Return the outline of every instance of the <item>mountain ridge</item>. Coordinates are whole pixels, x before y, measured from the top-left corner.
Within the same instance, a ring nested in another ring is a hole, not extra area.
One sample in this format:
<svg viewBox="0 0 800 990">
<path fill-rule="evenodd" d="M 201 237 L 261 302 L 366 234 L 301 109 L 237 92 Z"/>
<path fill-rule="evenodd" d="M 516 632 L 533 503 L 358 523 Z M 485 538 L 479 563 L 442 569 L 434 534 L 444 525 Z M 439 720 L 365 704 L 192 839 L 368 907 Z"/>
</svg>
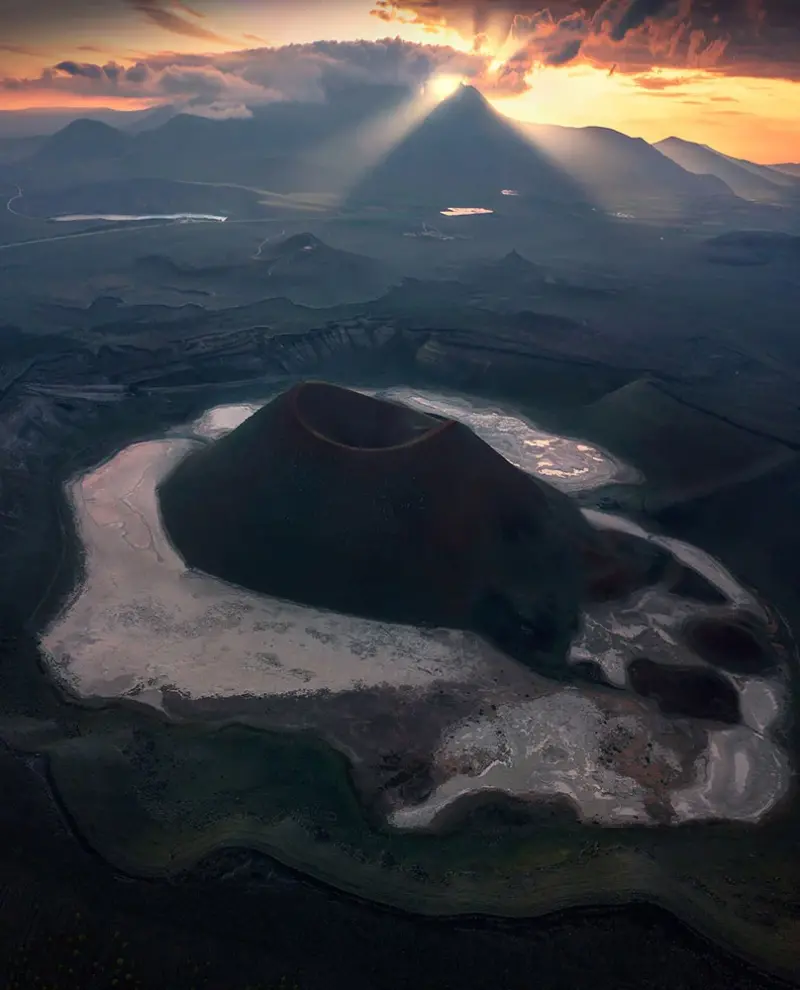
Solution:
<svg viewBox="0 0 800 990">
<path fill-rule="evenodd" d="M 675 137 L 669 137 L 652 145 L 656 150 L 686 170 L 698 174 L 714 175 L 726 183 L 734 193 L 742 198 L 758 202 L 780 203 L 800 196 L 800 183 L 791 175 L 774 168 L 725 155 L 709 146 Z"/>
<path fill-rule="evenodd" d="M 613 129 L 594 125 L 576 128 L 559 125 L 529 124 L 523 126 L 526 133 L 583 186 L 610 200 L 620 195 L 647 197 L 656 185 L 663 193 L 677 198 L 710 197 L 729 197 L 733 190 L 718 177 L 696 175 L 662 154 L 644 139 L 631 137 Z"/>
<path fill-rule="evenodd" d="M 283 196 L 335 194 L 339 173 L 358 177 L 343 195 L 352 207 L 388 204 L 440 209 L 450 206 L 509 208 L 501 194 L 513 189 L 516 209 L 554 207 L 587 214 L 598 207 L 613 212 L 661 202 L 669 206 L 744 200 L 782 203 L 800 197 L 800 181 L 785 167 L 762 166 L 725 156 L 711 148 L 672 138 L 653 144 L 604 126 L 578 128 L 520 122 L 500 114 L 476 88 L 462 84 L 452 96 L 442 101 L 376 160 L 357 158 L 352 127 L 380 126 L 388 108 L 397 107 L 399 87 L 385 87 L 378 95 L 352 88 L 338 95 L 333 103 L 288 103 L 262 108 L 250 118 L 218 120 L 176 111 L 158 125 L 135 132 L 87 117 L 74 120 L 8 168 L 19 168 L 19 180 L 33 188 L 50 183 L 65 187 L 80 181 L 102 182 L 153 179 L 257 187 Z M 330 152 L 356 157 L 346 168 L 332 166 Z M 384 116 L 372 113 L 382 106 Z"/>
</svg>

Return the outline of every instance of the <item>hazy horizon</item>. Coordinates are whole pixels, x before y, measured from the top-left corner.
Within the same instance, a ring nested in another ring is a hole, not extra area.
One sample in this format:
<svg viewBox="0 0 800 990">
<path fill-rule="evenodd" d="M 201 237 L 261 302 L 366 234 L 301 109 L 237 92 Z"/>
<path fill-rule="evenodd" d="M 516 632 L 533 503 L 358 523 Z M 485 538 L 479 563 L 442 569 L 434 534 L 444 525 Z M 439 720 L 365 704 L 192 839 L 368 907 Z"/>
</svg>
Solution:
<svg viewBox="0 0 800 990">
<path fill-rule="evenodd" d="M 116 108 L 104 105 L 35 107 L 9 111 L 0 109 L 0 138 L 49 137 L 78 120 L 85 119 L 99 119 L 109 126 L 122 130 L 134 123 L 123 118 L 129 114 L 138 120 L 144 119 L 151 113 L 172 108 L 172 104 L 155 104 L 150 106 L 139 108 L 128 107 Z M 676 139 L 701 145 L 722 153 L 720 149 L 704 142 L 694 142 L 684 134 L 673 131 L 664 131 L 661 135 L 647 140 L 649 144 L 656 145 L 669 139 Z M 13 115 L 13 119 L 28 118 L 44 122 L 39 128 L 34 124 L 19 125 L 3 132 L 3 119 Z M 521 123 L 537 124 L 541 122 L 516 117 L 505 107 L 495 107 L 503 116 Z M 194 116 L 205 116 L 194 113 L 192 106 L 174 107 L 174 115 L 183 114 Z M 759 164 L 775 166 L 797 164 L 792 159 L 759 162 Z M 621 128 L 610 128 L 630 138 L 638 138 L 642 135 L 630 133 Z M 544 125 L 568 128 L 596 127 L 604 125 L 551 125 Z M 756 162 L 758 155 L 741 160 Z M 166 121 L 161 120 L 155 127 Z"/>
<path fill-rule="evenodd" d="M 710 145 L 722 153 L 764 164 L 800 161 L 800 11 L 775 0 L 707 4 L 604 0 L 533 2 L 438 0 L 333 0 L 323 5 L 316 0 L 299 5 L 201 0 L 191 5 L 172 0 L 54 3 L 50 0 L 6 1 L 0 59 L 0 110 L 130 110 L 184 103 L 203 116 L 246 116 L 248 109 L 278 100 L 315 100 L 331 77 L 367 85 L 384 82 L 415 83 L 444 75 L 474 83 L 498 110 L 515 120 L 548 124 L 607 127 L 652 143 L 670 136 Z"/>
</svg>

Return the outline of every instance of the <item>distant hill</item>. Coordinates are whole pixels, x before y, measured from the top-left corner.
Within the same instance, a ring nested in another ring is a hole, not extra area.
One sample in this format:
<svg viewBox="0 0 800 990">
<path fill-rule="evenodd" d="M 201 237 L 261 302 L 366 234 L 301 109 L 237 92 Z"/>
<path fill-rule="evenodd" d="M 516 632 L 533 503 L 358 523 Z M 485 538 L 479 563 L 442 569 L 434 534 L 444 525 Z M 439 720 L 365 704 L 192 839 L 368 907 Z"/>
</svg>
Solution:
<svg viewBox="0 0 800 990">
<path fill-rule="evenodd" d="M 441 270 L 444 277 L 452 281 L 443 284 L 451 285 L 452 298 L 467 301 L 472 305 L 497 312 L 517 313 L 534 308 L 538 311 L 581 319 L 595 314 L 597 304 L 616 295 L 621 289 L 605 280 L 588 279 L 576 273 L 565 278 L 557 275 L 545 266 L 532 262 L 513 249 L 500 258 L 458 265 L 450 265 Z"/>
<path fill-rule="evenodd" d="M 771 231 L 733 231 L 710 238 L 705 242 L 708 258 L 715 263 L 739 266 L 762 265 L 774 263 L 787 263 L 793 266 L 800 266 L 800 236 Z"/>
<path fill-rule="evenodd" d="M 490 207 L 500 201 L 503 189 L 515 189 L 521 197 L 538 202 L 556 202 L 577 209 L 586 204 L 586 197 L 578 185 L 548 160 L 508 119 L 497 113 L 475 88 L 462 85 L 455 94 L 440 104 L 361 180 L 350 195 L 350 205 L 395 203 L 401 205 L 443 209 L 449 207 Z"/>
<path fill-rule="evenodd" d="M 98 121 L 132 133 L 162 124 L 177 112 L 176 108 L 170 105 L 140 110 L 115 110 L 106 108 L 86 109 L 52 107 L 48 108 L 33 108 L 22 110 L 0 110 L 0 138 L 26 138 L 51 136 L 77 119 L 88 119 Z"/>
<path fill-rule="evenodd" d="M 455 268 L 455 277 L 469 287 L 470 291 L 494 294 L 509 292 L 516 293 L 533 293 L 538 296 L 557 294 L 561 291 L 595 296 L 610 295 L 613 291 L 611 285 L 605 284 L 590 285 L 585 278 L 569 280 L 557 276 L 547 268 L 531 261 L 513 249 L 500 258 L 469 264 Z"/>
<path fill-rule="evenodd" d="M 72 122 L 45 141 L 35 153 L 34 159 L 40 162 L 68 164 L 77 160 L 118 159 L 125 155 L 130 149 L 131 140 L 127 135 L 102 121 L 85 118 L 80 118 Z"/>
<path fill-rule="evenodd" d="M 388 266 L 371 258 L 331 247 L 309 233 L 300 233 L 263 247 L 243 262 L 208 266 L 182 265 L 163 255 L 149 255 L 139 258 L 134 268 L 134 278 L 138 276 L 146 283 L 185 292 L 199 291 L 241 302 L 283 297 L 300 304 L 320 307 L 375 298 L 387 290 L 398 279 Z"/>
<path fill-rule="evenodd" d="M 112 128 L 98 120 L 77 119 L 43 142 L 38 152 L 24 161 L 25 173 L 18 176 L 27 189 L 32 184 L 65 186 L 75 182 L 140 178 L 153 178 L 243 184 L 280 193 L 325 191 L 332 174 L 330 147 L 349 148 L 349 135 L 369 120 L 390 112 L 409 97 L 407 86 L 339 86 L 325 102 L 278 102 L 254 109 L 250 118 L 215 120 L 171 107 L 156 108 L 134 121 L 127 120 Z"/>
<path fill-rule="evenodd" d="M 510 281 L 517 283 L 539 284 L 547 280 L 548 274 L 543 267 L 529 260 L 520 254 L 516 249 L 512 250 L 500 258 L 469 264 L 458 269 L 458 275 L 462 280 L 480 284 L 499 281 L 503 282 Z"/>
<path fill-rule="evenodd" d="M 541 219 L 548 210 L 557 223 L 573 215 L 598 217 L 598 209 L 634 213 L 637 205 L 665 207 L 689 205 L 695 218 L 705 203 L 714 210 L 749 199 L 781 201 L 800 185 L 793 176 L 774 168 L 729 159 L 697 144 L 661 142 L 658 148 L 604 127 L 575 128 L 521 124 L 499 114 L 475 88 L 464 85 L 415 124 L 384 154 L 393 130 L 415 99 L 407 87 L 348 85 L 329 92 L 327 102 L 284 101 L 253 108 L 250 118 L 216 120 L 164 106 L 132 120 L 125 114 L 125 130 L 89 116 L 72 121 L 53 135 L 23 147 L 0 149 L 0 158 L 9 182 L 19 182 L 28 194 L 83 185 L 144 179 L 236 184 L 288 197 L 345 197 L 349 207 L 418 208 L 427 212 L 451 207 L 484 208 L 520 215 L 533 209 Z M 83 212 L 84 207 L 67 207 L 59 212 Z"/>
<path fill-rule="evenodd" d="M 388 277 L 386 265 L 372 258 L 331 247 L 310 233 L 300 233 L 277 242 L 274 246 L 267 244 L 254 264 L 263 269 L 271 284 L 276 283 L 282 288 L 279 294 L 300 301 L 299 295 L 320 291 L 324 288 L 331 298 L 355 298 L 372 294 L 379 285 L 382 293 L 395 279 Z"/>
<path fill-rule="evenodd" d="M 248 184 L 279 193 L 328 192 L 332 180 L 337 181 L 336 155 L 345 152 L 352 153 L 353 134 L 370 121 L 391 113 L 409 97 L 405 86 L 361 86 L 340 87 L 329 95 L 327 101 L 286 101 L 253 108 L 251 118 L 216 120 L 187 113 L 176 114 L 161 126 L 141 133 L 134 144 L 127 163 L 130 174 Z M 350 172 L 359 163 L 349 161 Z"/>
<path fill-rule="evenodd" d="M 18 181 L 25 186 L 25 190 L 65 188 L 73 184 L 102 181 L 125 173 L 125 160 L 133 140 L 131 136 L 99 120 L 81 118 L 73 121 L 52 136 L 43 139 L 30 156 L 17 164 L 20 169 Z"/>
<path fill-rule="evenodd" d="M 800 201 L 800 184 L 791 176 L 767 166 L 762 166 L 748 161 L 727 156 L 707 146 L 671 137 L 653 145 L 659 152 L 688 171 L 701 175 L 713 175 L 727 184 L 735 194 L 745 199 L 760 202 L 783 202 L 794 198 Z"/>
<path fill-rule="evenodd" d="M 604 206 L 623 205 L 661 201 L 682 201 L 714 197 L 726 199 L 732 196 L 732 189 L 718 176 L 698 175 L 666 157 L 642 139 L 633 138 L 611 129 L 599 127 L 574 128 L 551 125 L 526 124 L 523 128 L 535 145 L 548 155 L 555 164 L 576 181 L 591 199 Z"/>
</svg>

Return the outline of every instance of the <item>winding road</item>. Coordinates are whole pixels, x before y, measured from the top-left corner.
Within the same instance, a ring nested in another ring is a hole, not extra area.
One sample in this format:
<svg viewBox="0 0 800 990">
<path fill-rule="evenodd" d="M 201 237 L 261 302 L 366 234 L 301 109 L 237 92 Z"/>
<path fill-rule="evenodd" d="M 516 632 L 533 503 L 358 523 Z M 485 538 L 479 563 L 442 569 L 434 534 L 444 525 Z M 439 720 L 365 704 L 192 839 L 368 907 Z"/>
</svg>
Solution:
<svg viewBox="0 0 800 990">
<path fill-rule="evenodd" d="M 21 241 L 0 243 L 0 251 L 4 251 L 33 245 L 91 236 L 114 233 L 124 230 L 139 230 L 144 228 L 151 229 L 155 227 L 168 226 L 173 224 L 177 221 L 168 221 L 162 224 L 145 223 L 124 227 L 118 226 L 37 238 L 32 238 Z M 22 187 L 16 185 L 16 193 L 6 201 L 6 211 L 14 216 L 33 221 L 41 221 L 41 218 L 29 217 L 13 208 L 13 204 L 23 198 L 24 194 Z"/>
<path fill-rule="evenodd" d="M 23 197 L 23 190 L 18 184 L 16 187 L 16 194 L 12 195 L 7 201 L 6 206 L 7 211 L 12 214 L 18 216 L 24 216 L 13 209 L 12 204 Z"/>
</svg>

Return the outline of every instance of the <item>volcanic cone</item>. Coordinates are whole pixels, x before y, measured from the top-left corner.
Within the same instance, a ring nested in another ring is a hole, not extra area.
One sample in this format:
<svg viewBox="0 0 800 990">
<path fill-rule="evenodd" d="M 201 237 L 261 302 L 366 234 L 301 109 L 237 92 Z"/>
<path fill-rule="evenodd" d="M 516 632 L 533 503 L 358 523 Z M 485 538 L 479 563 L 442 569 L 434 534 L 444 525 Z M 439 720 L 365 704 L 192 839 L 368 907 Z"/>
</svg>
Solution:
<svg viewBox="0 0 800 990">
<path fill-rule="evenodd" d="M 398 623 L 474 629 L 522 660 L 557 674 L 578 620 L 586 545 L 594 541 L 594 533 L 565 495 L 520 471 L 462 424 L 330 384 L 307 382 L 285 391 L 228 434 L 185 458 L 159 486 L 160 508 L 167 533 L 187 565 L 249 589 L 317 607 Z"/>
</svg>

